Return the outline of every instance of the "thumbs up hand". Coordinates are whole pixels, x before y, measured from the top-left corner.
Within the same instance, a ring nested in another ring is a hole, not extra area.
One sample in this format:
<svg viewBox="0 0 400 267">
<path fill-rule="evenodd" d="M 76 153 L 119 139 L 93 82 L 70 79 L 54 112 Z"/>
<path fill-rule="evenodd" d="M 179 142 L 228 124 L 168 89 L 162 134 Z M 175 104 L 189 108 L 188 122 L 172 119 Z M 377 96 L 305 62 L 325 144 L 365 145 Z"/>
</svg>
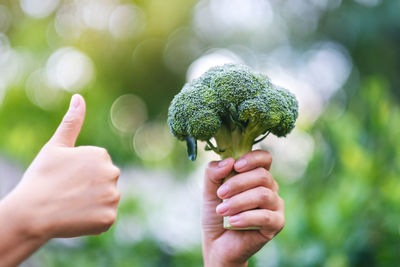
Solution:
<svg viewBox="0 0 400 267">
<path fill-rule="evenodd" d="M 28 169 L 19 185 L 3 200 L 4 204 L 11 206 L 13 211 L 13 220 L 30 235 L 39 236 L 45 240 L 55 237 L 69 237 L 98 234 L 107 230 L 116 221 L 117 207 L 120 197 L 116 184 L 120 174 L 119 169 L 113 165 L 110 157 L 105 149 L 91 146 L 73 147 L 83 124 L 85 113 L 85 101 L 80 95 L 74 95 L 71 100 L 70 107 L 54 135 L 42 149 Z"/>
</svg>

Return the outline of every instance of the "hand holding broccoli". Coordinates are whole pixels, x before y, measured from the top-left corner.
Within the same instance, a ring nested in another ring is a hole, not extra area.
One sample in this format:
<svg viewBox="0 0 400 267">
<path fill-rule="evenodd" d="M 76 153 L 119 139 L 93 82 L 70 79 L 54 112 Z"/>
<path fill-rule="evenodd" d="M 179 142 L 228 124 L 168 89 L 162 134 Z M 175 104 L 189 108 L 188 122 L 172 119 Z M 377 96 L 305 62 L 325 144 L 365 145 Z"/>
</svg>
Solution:
<svg viewBox="0 0 400 267">
<path fill-rule="evenodd" d="M 210 162 L 205 175 L 202 210 L 203 246 L 204 266 L 223 266 L 227 267 L 246 266 L 247 260 L 276 235 L 284 227 L 284 204 L 278 193 L 278 186 L 269 171 L 272 159 L 268 152 L 259 150 L 247 153 L 236 162 L 231 158 L 218 162 Z M 241 228 L 256 227 L 261 229 L 257 231 L 233 231 L 224 229 L 222 219 L 224 215 L 231 216 L 229 221 L 232 226 Z M 238 173 L 223 184 L 223 180 L 233 169 Z M 223 203 L 221 199 L 229 199 Z"/>
<path fill-rule="evenodd" d="M 287 90 L 274 85 L 270 81 L 268 77 L 260 73 L 255 72 L 246 66 L 233 64 L 228 64 L 221 66 L 213 67 L 197 79 L 185 84 L 180 93 L 175 96 L 169 108 L 168 121 L 172 134 L 180 140 L 186 140 L 190 160 L 195 160 L 197 152 L 197 140 L 207 142 L 206 150 L 211 150 L 220 155 L 222 159 L 232 158 L 236 160 L 246 153 L 252 150 L 253 145 L 261 141 L 271 133 L 279 137 L 287 135 L 294 127 L 298 114 L 298 104 L 295 96 Z M 224 217 L 224 226 L 228 229 L 244 230 L 250 228 L 236 227 L 229 224 L 228 217 Z M 225 175 L 225 181 L 234 176 L 235 172 Z"/>
</svg>

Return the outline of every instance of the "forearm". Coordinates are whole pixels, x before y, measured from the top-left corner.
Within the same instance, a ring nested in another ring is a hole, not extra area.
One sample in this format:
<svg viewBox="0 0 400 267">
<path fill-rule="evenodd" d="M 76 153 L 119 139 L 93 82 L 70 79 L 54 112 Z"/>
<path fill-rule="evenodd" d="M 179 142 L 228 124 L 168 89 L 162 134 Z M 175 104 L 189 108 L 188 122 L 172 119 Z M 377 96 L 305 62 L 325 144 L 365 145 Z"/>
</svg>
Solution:
<svg viewBox="0 0 400 267">
<path fill-rule="evenodd" d="M 0 267 L 17 266 L 28 257 L 43 245 L 48 240 L 28 229 L 30 225 L 29 217 L 20 216 L 22 215 L 21 209 L 27 208 L 22 206 L 18 207 L 17 203 L 11 197 L 7 197 L 0 201 Z"/>
</svg>

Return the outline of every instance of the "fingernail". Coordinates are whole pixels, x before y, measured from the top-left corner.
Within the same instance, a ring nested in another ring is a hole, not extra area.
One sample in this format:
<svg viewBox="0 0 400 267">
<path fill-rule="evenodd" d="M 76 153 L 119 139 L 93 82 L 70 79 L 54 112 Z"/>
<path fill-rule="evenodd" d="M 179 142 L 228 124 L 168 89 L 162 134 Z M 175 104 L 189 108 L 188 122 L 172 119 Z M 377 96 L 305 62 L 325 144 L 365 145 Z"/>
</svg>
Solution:
<svg viewBox="0 0 400 267">
<path fill-rule="evenodd" d="M 246 159 L 239 159 L 235 164 L 235 168 L 238 169 L 240 169 L 244 167 L 245 165 L 246 167 L 247 161 Z"/>
<path fill-rule="evenodd" d="M 227 165 L 229 161 L 227 160 L 229 159 L 225 159 L 225 160 L 219 162 L 218 165 L 219 167 L 223 167 Z"/>
<path fill-rule="evenodd" d="M 227 194 L 229 190 L 228 185 L 223 185 L 217 190 L 217 194 L 222 197 L 223 196 L 227 195 Z"/>
<path fill-rule="evenodd" d="M 221 203 L 221 204 L 217 206 L 216 211 L 219 214 L 223 214 L 228 211 L 229 207 L 226 203 Z"/>
<path fill-rule="evenodd" d="M 228 219 L 229 223 L 234 224 L 239 223 L 240 219 L 240 216 L 239 215 L 235 215 L 233 216 L 232 216 Z"/>
<path fill-rule="evenodd" d="M 73 110 L 79 109 L 78 108 L 80 105 L 80 99 L 79 95 L 76 94 L 72 96 L 70 104 L 70 108 Z"/>
</svg>

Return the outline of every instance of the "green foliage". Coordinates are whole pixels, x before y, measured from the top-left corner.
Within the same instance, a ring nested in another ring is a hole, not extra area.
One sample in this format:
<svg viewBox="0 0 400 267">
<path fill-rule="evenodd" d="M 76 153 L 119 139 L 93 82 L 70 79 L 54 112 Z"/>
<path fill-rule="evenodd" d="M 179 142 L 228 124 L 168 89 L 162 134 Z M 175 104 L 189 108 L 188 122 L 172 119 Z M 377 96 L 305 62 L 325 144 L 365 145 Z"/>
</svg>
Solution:
<svg viewBox="0 0 400 267">
<path fill-rule="evenodd" d="M 171 103 L 168 113 L 168 123 L 172 132 L 178 139 L 183 140 L 192 138 L 196 140 L 207 141 L 209 147 L 224 158 L 229 157 L 237 158 L 251 149 L 257 137 L 271 133 L 279 136 L 286 136 L 293 128 L 298 115 L 298 105 L 295 96 L 285 89 L 273 85 L 267 76 L 252 71 L 249 67 L 235 64 L 226 64 L 226 65 L 214 67 L 207 71 L 199 78 L 186 84 L 180 93 L 175 96 Z M 217 144 L 216 148 L 210 141 L 213 136 Z M 195 154 L 189 154 L 190 159 L 195 159 Z"/>
</svg>

